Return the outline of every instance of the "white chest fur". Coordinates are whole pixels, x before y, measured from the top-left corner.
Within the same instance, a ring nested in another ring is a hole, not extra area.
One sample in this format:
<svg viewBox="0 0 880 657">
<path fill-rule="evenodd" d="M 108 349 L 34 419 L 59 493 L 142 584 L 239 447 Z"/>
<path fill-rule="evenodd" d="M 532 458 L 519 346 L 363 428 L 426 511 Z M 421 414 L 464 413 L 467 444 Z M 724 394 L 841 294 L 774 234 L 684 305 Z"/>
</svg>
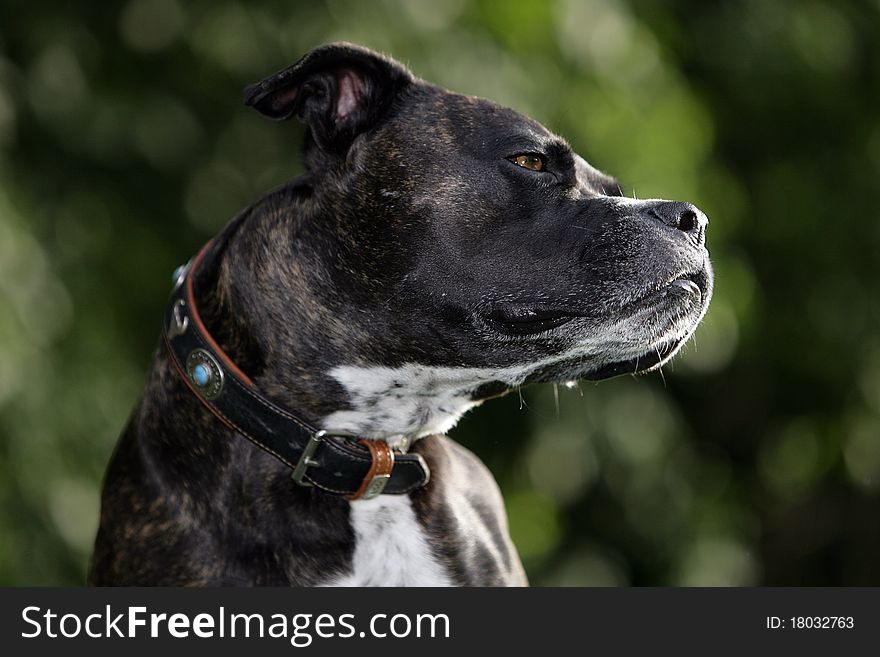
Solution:
<svg viewBox="0 0 880 657">
<path fill-rule="evenodd" d="M 349 574 L 325 583 L 326 586 L 425 586 L 429 587 L 452 586 L 452 581 L 439 562 L 433 557 L 426 537 L 416 517 L 408 495 L 383 495 L 371 500 L 354 501 L 351 505 L 351 520 L 356 538 L 356 545 Z"/>
</svg>

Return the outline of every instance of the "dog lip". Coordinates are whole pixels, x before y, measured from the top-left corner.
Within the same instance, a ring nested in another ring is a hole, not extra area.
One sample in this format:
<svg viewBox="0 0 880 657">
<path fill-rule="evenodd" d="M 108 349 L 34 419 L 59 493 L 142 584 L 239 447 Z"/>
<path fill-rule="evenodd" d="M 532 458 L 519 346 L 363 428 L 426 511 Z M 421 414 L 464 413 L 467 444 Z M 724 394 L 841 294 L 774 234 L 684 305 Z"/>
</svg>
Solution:
<svg viewBox="0 0 880 657">
<path fill-rule="evenodd" d="M 489 312 L 483 314 L 483 321 L 495 330 L 508 335 L 529 335 L 544 332 L 561 326 L 575 319 L 576 315 L 568 311 L 540 307 L 533 305 L 506 303 L 496 304 Z"/>
<path fill-rule="evenodd" d="M 652 350 L 638 357 L 610 363 L 583 376 L 587 380 L 598 381 L 625 374 L 636 374 L 653 368 L 664 361 L 681 346 L 686 338 L 680 338 L 656 350 Z"/>
<path fill-rule="evenodd" d="M 629 301 L 617 311 L 617 316 L 632 314 L 649 307 L 666 303 L 670 300 L 669 295 L 672 290 L 681 290 L 685 296 L 675 295 L 679 301 L 685 298 L 695 298 L 702 301 L 704 293 L 699 281 L 699 274 L 679 274 L 675 278 L 657 283 L 652 288 Z"/>
<path fill-rule="evenodd" d="M 668 295 L 671 290 L 680 290 L 688 297 L 692 296 L 701 301 L 705 299 L 708 289 L 708 277 L 705 270 L 691 272 L 679 273 L 674 277 L 658 284 L 657 286 L 626 304 L 621 310 L 622 311 L 656 303 Z"/>
<path fill-rule="evenodd" d="M 686 292 L 694 294 L 701 297 L 702 295 L 702 290 L 694 281 L 686 277 L 678 278 L 671 282 L 670 286 L 680 288 Z"/>
<path fill-rule="evenodd" d="M 562 316 L 570 314 L 559 310 L 543 308 L 533 305 L 511 304 L 498 304 L 486 315 L 488 318 L 509 323 L 524 323 Z"/>
</svg>

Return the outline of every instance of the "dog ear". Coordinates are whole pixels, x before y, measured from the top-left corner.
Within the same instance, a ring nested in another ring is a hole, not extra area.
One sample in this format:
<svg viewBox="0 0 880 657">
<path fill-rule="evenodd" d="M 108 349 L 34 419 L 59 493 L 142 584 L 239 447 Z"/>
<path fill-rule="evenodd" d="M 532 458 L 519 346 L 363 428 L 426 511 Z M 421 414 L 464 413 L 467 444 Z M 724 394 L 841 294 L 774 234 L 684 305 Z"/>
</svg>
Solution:
<svg viewBox="0 0 880 657">
<path fill-rule="evenodd" d="M 340 152 L 346 150 L 356 135 L 372 126 L 382 115 L 396 95 L 414 79 L 408 70 L 398 63 L 366 48 L 347 43 L 332 43 L 312 50 L 297 63 L 245 89 L 245 104 L 253 107 L 267 117 L 277 120 L 285 120 L 295 115 L 310 127 L 313 139 L 322 150 Z"/>
</svg>

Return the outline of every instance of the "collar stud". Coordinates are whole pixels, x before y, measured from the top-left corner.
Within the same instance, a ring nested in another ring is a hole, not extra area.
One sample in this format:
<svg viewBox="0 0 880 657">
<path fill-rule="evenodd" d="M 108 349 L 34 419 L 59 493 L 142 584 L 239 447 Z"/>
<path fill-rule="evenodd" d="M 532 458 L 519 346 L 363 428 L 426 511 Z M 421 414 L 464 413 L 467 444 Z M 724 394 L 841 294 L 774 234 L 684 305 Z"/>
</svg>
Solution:
<svg viewBox="0 0 880 657">
<path fill-rule="evenodd" d="M 207 400 L 212 400 L 218 397 L 222 391 L 224 380 L 223 370 L 211 354 L 203 349 L 199 348 L 191 351 L 187 359 L 186 368 L 187 375 L 190 381 Z"/>
</svg>

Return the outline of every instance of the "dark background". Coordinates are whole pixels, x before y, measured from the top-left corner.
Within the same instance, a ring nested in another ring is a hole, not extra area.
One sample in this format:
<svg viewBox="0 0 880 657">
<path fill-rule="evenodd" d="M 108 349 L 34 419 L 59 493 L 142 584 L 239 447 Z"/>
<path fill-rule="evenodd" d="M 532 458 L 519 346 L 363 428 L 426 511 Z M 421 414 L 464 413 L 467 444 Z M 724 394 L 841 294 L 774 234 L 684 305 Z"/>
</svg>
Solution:
<svg viewBox="0 0 880 657">
<path fill-rule="evenodd" d="M 96 526 L 100 479 L 114 442 L 145 381 L 174 267 L 186 260 L 241 207 L 267 189 L 297 174 L 301 125 L 269 123 L 242 105 L 241 89 L 327 40 L 347 39 L 380 49 L 408 63 L 417 75 L 459 91 L 488 97 L 530 114 L 567 138 L 586 159 L 618 177 L 637 196 L 691 199 L 710 215 L 709 246 L 717 272 L 715 299 L 697 336 L 663 373 L 582 385 L 577 391 L 537 386 L 489 403 L 464 419 L 451 435 L 473 449 L 494 471 L 507 499 L 512 533 L 534 584 L 619 585 L 880 584 L 880 352 L 877 193 L 880 170 L 880 4 L 874 2 L 535 1 L 329 0 L 322 2 L 132 0 L 120 3 L 0 2 L 0 584 L 80 584 Z"/>
</svg>

